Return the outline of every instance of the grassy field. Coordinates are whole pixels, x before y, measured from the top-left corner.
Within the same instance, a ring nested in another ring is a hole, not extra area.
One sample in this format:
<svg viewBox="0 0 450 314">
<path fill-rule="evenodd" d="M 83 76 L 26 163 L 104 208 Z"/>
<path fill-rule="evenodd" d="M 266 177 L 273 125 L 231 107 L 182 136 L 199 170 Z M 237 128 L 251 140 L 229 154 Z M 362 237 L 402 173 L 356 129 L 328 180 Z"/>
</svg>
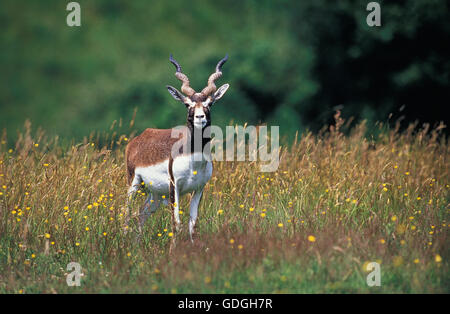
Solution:
<svg viewBox="0 0 450 314">
<path fill-rule="evenodd" d="M 25 129 L 15 144 L 7 143 L 4 133 L 0 149 L 0 293 L 305 293 L 450 293 L 449 258 L 449 148 L 445 138 L 438 136 L 440 129 L 413 131 L 413 125 L 403 133 L 382 126 L 378 137 L 371 139 L 365 137 L 365 125 L 361 124 L 345 135 L 339 130 L 346 127 L 338 116 L 336 125 L 319 135 L 304 134 L 288 147 L 282 147 L 279 170 L 273 173 L 258 173 L 258 163 L 240 162 L 215 162 L 213 177 L 206 187 L 200 207 L 194 245 L 190 243 L 187 229 L 188 211 L 181 213 L 184 229 L 177 236 L 177 244 L 170 255 L 171 217 L 168 206 L 163 207 L 147 221 L 141 241 L 136 240 L 136 223 L 133 219 L 128 232 L 124 230 L 125 207 L 127 191 L 124 162 L 124 148 L 132 135 L 113 131 L 109 135 L 93 136 L 78 144 L 62 146 L 57 139 L 49 139 L 41 132 L 32 135 Z M 373 260 L 381 264 L 381 287 L 367 287 L 365 265 Z M 66 283 L 68 262 L 78 262 L 82 267 L 81 287 L 69 287 Z M 181 203 L 182 211 L 187 207 L 190 196 L 184 196 Z M 138 200 L 144 201 L 146 192 L 142 190 Z"/>
</svg>

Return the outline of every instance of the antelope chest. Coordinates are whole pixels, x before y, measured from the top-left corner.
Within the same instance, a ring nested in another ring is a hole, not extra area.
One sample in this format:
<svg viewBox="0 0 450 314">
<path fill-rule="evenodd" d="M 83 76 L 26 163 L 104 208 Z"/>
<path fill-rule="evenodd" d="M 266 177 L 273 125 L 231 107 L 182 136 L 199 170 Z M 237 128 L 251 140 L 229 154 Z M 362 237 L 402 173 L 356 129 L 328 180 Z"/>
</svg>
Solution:
<svg viewBox="0 0 450 314">
<path fill-rule="evenodd" d="M 212 162 L 204 160 L 197 160 L 198 155 L 193 154 L 191 155 L 183 155 L 175 158 L 172 165 L 172 171 L 177 188 L 182 195 L 198 189 L 206 184 L 212 176 Z M 166 160 L 157 164 L 145 167 L 136 168 L 135 172 L 149 188 L 152 192 L 163 195 L 169 193 L 169 184 L 170 180 L 169 171 L 169 161 Z"/>
<path fill-rule="evenodd" d="M 202 159 L 198 158 L 203 156 L 199 153 L 197 154 L 185 155 L 174 158 L 172 169 L 175 182 L 181 194 L 184 194 L 198 189 L 206 184 L 211 177 L 213 168 L 212 166 L 212 162 Z"/>
</svg>

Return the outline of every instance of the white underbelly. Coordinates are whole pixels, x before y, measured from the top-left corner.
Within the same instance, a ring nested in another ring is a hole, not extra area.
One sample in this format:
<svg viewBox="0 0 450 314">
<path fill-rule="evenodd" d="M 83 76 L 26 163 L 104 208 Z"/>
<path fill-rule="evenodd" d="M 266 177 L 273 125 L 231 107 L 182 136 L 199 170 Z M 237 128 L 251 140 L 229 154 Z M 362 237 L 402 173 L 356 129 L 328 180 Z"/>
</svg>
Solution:
<svg viewBox="0 0 450 314">
<path fill-rule="evenodd" d="M 166 160 L 157 164 L 145 167 L 137 167 L 135 170 L 135 175 L 138 175 L 145 184 L 149 189 L 149 190 L 158 194 L 168 195 L 169 191 L 169 183 L 168 164 L 168 160 Z"/>
<path fill-rule="evenodd" d="M 201 161 L 196 161 L 192 154 L 188 156 L 184 155 L 175 158 L 173 162 L 172 169 L 175 183 L 180 194 L 180 195 L 185 194 L 198 189 L 204 186 L 208 182 L 212 175 L 212 162 L 203 160 Z M 145 167 L 137 167 L 135 170 L 135 175 L 138 175 L 152 193 L 163 195 L 169 195 L 169 184 L 170 180 L 168 166 L 168 160 L 166 160 L 157 164 Z"/>
</svg>

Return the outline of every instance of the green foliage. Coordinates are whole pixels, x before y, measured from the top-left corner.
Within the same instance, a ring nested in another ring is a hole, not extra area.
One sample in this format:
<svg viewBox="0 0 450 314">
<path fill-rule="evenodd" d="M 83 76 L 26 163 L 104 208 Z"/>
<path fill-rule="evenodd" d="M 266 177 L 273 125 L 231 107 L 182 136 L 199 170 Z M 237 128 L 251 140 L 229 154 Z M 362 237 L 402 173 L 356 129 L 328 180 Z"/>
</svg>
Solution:
<svg viewBox="0 0 450 314">
<path fill-rule="evenodd" d="M 28 117 L 36 127 L 40 126 L 63 137 L 80 139 L 94 130 L 107 130 L 114 120 L 131 118 L 134 108 L 138 108 L 137 128 L 142 130 L 146 127 L 166 128 L 185 123 L 184 107 L 173 100 L 166 91 L 165 85 L 179 86 L 168 58 L 172 52 L 188 75 L 195 90 L 203 88 L 217 61 L 229 52 L 230 57 L 219 84 L 227 82 L 231 85 L 229 92 L 214 108 L 213 123 L 224 126 L 230 123 L 270 123 L 280 125 L 281 133 L 292 135 L 295 130 L 318 129 L 330 120 L 337 106 L 342 107 L 344 115 L 367 119 L 371 122 L 384 119 L 406 103 L 406 109 L 402 113 L 409 120 L 421 119 L 431 122 L 441 119 L 439 107 L 447 94 L 449 66 L 448 51 L 444 44 L 449 35 L 446 1 L 403 1 L 399 3 L 380 1 L 382 9 L 382 27 L 369 28 L 366 23 L 366 3 L 355 1 L 224 1 L 158 1 L 80 0 L 82 27 L 67 27 L 66 22 L 66 1 L 43 1 L 3 0 L 0 9 L 0 65 L 2 76 L 0 87 L 0 128 L 7 128 L 10 141 L 16 138 L 16 131 Z M 432 35 L 439 36 L 435 42 Z"/>
</svg>

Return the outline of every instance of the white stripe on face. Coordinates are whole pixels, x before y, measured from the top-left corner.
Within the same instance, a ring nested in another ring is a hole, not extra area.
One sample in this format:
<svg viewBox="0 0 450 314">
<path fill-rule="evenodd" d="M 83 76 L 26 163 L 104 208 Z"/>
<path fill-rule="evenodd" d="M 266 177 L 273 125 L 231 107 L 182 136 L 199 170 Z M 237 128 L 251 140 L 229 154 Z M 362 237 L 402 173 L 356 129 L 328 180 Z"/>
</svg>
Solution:
<svg viewBox="0 0 450 314">
<path fill-rule="evenodd" d="M 185 102 L 187 104 L 191 107 L 195 106 L 195 102 L 191 101 L 188 97 L 186 97 Z"/>
<path fill-rule="evenodd" d="M 202 105 L 205 107 L 209 106 L 211 103 L 211 99 L 209 96 L 206 101 L 202 102 Z"/>
</svg>

